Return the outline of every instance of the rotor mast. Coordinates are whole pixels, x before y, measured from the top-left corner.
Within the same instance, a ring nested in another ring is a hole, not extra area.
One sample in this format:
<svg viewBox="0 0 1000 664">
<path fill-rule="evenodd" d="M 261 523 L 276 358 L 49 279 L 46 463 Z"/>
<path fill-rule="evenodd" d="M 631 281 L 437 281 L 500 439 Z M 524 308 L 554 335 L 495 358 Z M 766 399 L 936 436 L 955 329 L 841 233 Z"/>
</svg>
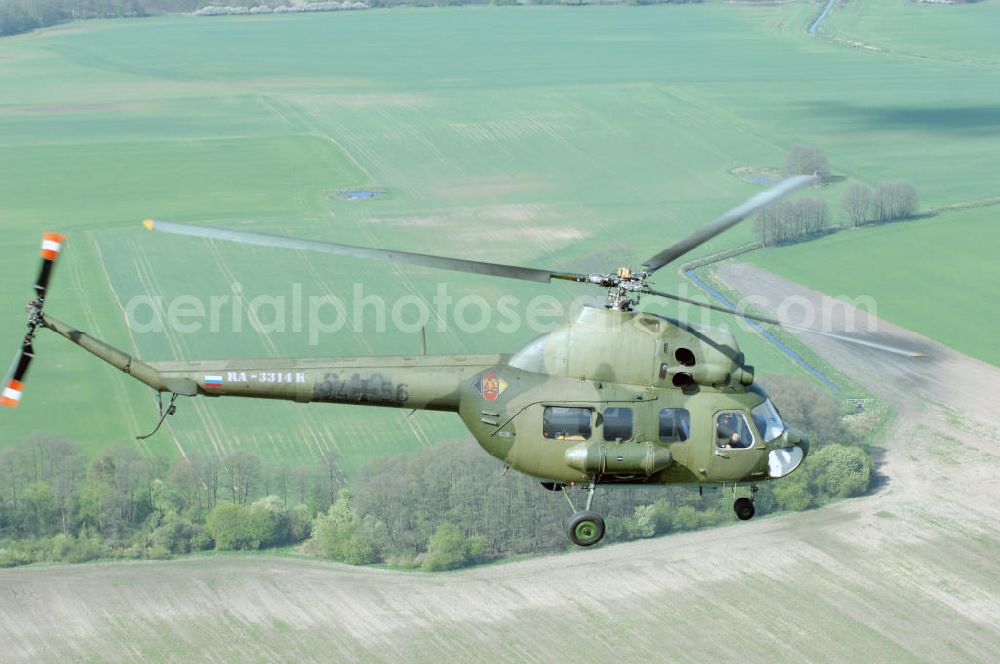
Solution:
<svg viewBox="0 0 1000 664">
<path fill-rule="evenodd" d="M 633 272 L 630 267 L 622 266 L 613 274 L 588 274 L 587 282 L 608 288 L 606 308 L 615 311 L 632 311 L 639 301 L 639 296 L 644 292 L 649 292 L 646 281 L 650 273 L 645 272 Z"/>
</svg>

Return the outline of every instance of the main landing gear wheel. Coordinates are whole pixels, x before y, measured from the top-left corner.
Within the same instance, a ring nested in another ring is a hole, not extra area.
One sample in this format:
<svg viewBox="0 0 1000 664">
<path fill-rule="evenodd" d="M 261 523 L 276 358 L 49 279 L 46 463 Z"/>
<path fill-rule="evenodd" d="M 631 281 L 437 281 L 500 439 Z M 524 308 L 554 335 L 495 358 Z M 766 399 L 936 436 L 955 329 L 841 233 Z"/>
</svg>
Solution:
<svg viewBox="0 0 1000 664">
<path fill-rule="evenodd" d="M 601 541 L 605 533 L 605 522 L 601 516 L 591 511 L 583 511 L 572 515 L 568 520 L 566 526 L 568 536 L 574 544 L 584 547 L 591 546 Z"/>
<path fill-rule="evenodd" d="M 587 488 L 587 498 L 585 507 L 582 511 L 578 511 L 569 494 L 569 487 L 565 485 L 554 484 L 562 487 L 562 491 L 572 511 L 572 515 L 568 519 L 566 523 L 566 531 L 569 538 L 574 544 L 583 547 L 589 547 L 601 541 L 605 534 L 605 522 L 599 514 L 591 511 L 591 507 L 596 490 L 597 483 L 596 479 L 591 481 Z"/>
<path fill-rule="evenodd" d="M 734 510 L 738 518 L 745 521 L 751 519 L 755 513 L 755 509 L 753 501 L 747 497 L 740 497 L 734 501 Z"/>
</svg>

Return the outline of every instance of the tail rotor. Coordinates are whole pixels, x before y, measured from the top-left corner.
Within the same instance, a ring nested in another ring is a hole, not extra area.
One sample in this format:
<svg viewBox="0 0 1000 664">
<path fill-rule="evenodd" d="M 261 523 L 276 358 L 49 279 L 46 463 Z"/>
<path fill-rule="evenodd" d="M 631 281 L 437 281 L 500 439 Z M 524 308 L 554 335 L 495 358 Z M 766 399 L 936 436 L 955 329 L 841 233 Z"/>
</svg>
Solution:
<svg viewBox="0 0 1000 664">
<path fill-rule="evenodd" d="M 0 393 L 0 405 L 8 407 L 17 407 L 20 402 L 29 366 L 34 356 L 33 342 L 37 327 L 44 326 L 42 313 L 48 284 L 55 263 L 67 238 L 59 233 L 43 233 L 41 252 L 42 263 L 34 286 L 35 298 L 27 304 L 28 318 L 26 333 L 22 344 Z"/>
</svg>

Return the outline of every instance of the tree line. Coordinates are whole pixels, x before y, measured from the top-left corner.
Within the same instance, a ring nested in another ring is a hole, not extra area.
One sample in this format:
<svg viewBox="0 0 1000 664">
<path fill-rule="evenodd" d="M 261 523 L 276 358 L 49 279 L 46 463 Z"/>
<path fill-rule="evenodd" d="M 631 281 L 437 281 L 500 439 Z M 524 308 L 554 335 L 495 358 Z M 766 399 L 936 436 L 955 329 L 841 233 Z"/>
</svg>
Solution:
<svg viewBox="0 0 1000 664">
<path fill-rule="evenodd" d="M 307 551 L 351 564 L 387 563 L 391 566 L 448 569 L 511 556 L 551 553 L 572 548 L 565 537 L 563 525 L 570 512 L 563 496 L 543 490 L 536 480 L 522 475 L 503 475 L 495 460 L 489 459 L 469 441 L 452 441 L 402 458 L 370 464 L 367 475 L 352 494 L 345 489 L 339 502 L 315 521 Z M 702 496 L 695 487 L 626 487 L 601 488 L 595 508 L 606 517 L 608 542 L 633 540 L 734 522 L 731 494 L 710 488 Z M 760 511 L 801 510 L 835 499 L 859 495 L 869 489 L 872 467 L 869 455 L 860 447 L 836 443 L 817 446 L 792 478 L 761 486 L 756 502 Z M 579 490 L 573 500 L 580 502 L 585 494 Z"/>
<path fill-rule="evenodd" d="M 500 463 L 486 455 L 471 441 L 452 441 L 405 456 L 371 461 L 360 471 L 350 491 L 343 491 L 337 503 L 315 520 L 307 549 L 315 554 L 354 564 L 388 563 L 393 566 L 445 569 L 511 556 L 548 553 L 570 549 L 562 528 L 570 512 L 563 496 L 540 488 L 537 480 L 517 473 L 503 473 Z M 789 422 L 809 433 L 813 451 L 793 477 L 762 485 L 756 501 L 761 512 L 808 508 L 836 499 L 859 495 L 869 490 L 873 464 L 858 435 L 845 425 L 843 406 L 839 400 L 800 377 L 772 377 L 765 382 Z M 700 494 L 696 487 L 673 486 L 639 487 L 603 487 L 594 506 L 607 519 L 607 541 L 624 541 L 734 522 L 731 494 L 710 489 Z"/>
<path fill-rule="evenodd" d="M 0 453 L 0 566 L 43 562 L 79 562 L 99 558 L 160 558 L 201 550 L 253 550 L 303 542 L 306 553 L 354 564 L 387 563 L 394 566 L 445 569 L 511 556 L 555 552 L 569 547 L 562 528 L 570 512 L 563 496 L 543 489 L 535 478 L 507 472 L 471 440 L 451 441 L 405 456 L 373 460 L 363 467 L 348 487 L 335 454 L 323 454 L 310 466 L 291 467 L 267 462 L 244 450 L 221 457 L 194 455 L 172 461 L 141 455 L 132 447 L 113 448 L 88 462 L 77 447 L 66 440 L 38 436 L 17 442 Z M 802 469 L 783 481 L 763 485 L 757 500 L 761 511 L 805 508 L 868 490 L 872 462 L 855 435 L 844 426 L 841 402 L 802 378 L 777 377 L 767 383 L 788 420 L 809 433 L 814 446 Z M 600 492 L 597 507 L 606 517 L 609 541 L 622 541 L 732 522 L 731 496 L 720 491 L 659 487 L 607 487 Z"/>
<path fill-rule="evenodd" d="M 0 36 L 17 34 L 75 19 L 98 18 L 109 18 L 141 16 L 146 14 L 145 5 L 154 4 L 140 0 L 0 0 Z"/>
<path fill-rule="evenodd" d="M 210 7 L 237 7 L 245 9 L 288 7 L 302 4 L 284 0 L 0 0 L 0 36 L 14 35 L 76 19 L 137 17 L 163 13 L 192 12 Z M 470 4 L 481 5 L 548 4 L 593 4 L 598 0 L 533 0 L 525 4 L 517 0 L 366 0 L 363 4 L 369 7 L 418 6 L 454 6 Z M 627 4 L 685 4 L 702 0 L 627 0 Z M 317 7 L 333 3 L 314 3 Z"/>
<path fill-rule="evenodd" d="M 874 189 L 860 182 L 853 182 L 844 192 L 840 203 L 851 227 L 855 227 L 871 223 L 882 223 L 912 217 L 918 212 L 918 199 L 916 189 L 908 182 L 901 180 L 893 180 L 880 183 Z"/>
<path fill-rule="evenodd" d="M 873 223 L 883 223 L 912 217 L 918 212 L 918 196 L 914 186 L 905 180 L 891 180 L 880 183 L 874 188 L 859 182 L 852 182 L 841 196 L 840 206 L 850 228 Z M 793 241 L 822 232 L 829 226 L 831 217 L 827 200 L 817 197 L 805 197 L 780 202 L 763 209 L 754 219 L 753 230 L 758 241 L 765 247 Z M 784 175 L 816 174 L 824 181 L 831 181 L 832 175 L 828 160 L 822 150 L 808 145 L 796 144 L 789 149 L 784 170 Z"/>
<path fill-rule="evenodd" d="M 257 455 L 241 451 L 221 457 L 193 454 L 169 464 L 164 458 L 141 456 L 134 447 L 115 447 L 88 462 L 75 444 L 58 438 L 35 436 L 12 444 L 0 453 L 0 566 L 45 561 L 78 562 L 95 558 L 157 558 L 204 549 L 252 549 L 301 541 L 309 535 L 312 519 L 336 501 L 344 482 L 335 453 L 323 453 L 312 466 L 291 467 L 280 464 L 265 466 Z"/>
<path fill-rule="evenodd" d="M 191 12 L 209 5 L 247 5 L 256 6 L 264 4 L 276 5 L 286 3 L 264 3 L 257 1 L 216 0 L 212 2 L 204 0 L 0 0 L 0 36 L 17 34 L 77 19 L 114 18 L 137 17 L 163 13 Z"/>
<path fill-rule="evenodd" d="M 759 241 L 765 246 L 769 246 L 797 239 L 820 232 L 826 228 L 830 218 L 828 205 L 825 199 L 814 197 L 803 197 L 798 199 L 781 201 L 762 210 L 754 219 L 753 230 Z"/>
</svg>

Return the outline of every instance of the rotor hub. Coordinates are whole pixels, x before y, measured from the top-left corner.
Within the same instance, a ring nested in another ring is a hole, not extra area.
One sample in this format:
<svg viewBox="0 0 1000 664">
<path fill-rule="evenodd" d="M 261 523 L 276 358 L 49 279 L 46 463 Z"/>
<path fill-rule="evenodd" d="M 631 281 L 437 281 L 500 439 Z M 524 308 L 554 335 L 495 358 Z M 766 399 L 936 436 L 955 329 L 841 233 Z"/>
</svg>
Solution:
<svg viewBox="0 0 1000 664">
<path fill-rule="evenodd" d="M 40 298 L 36 300 L 31 300 L 26 307 L 28 315 L 25 343 L 29 342 L 34 339 L 36 328 L 40 326 L 44 328 L 44 322 L 42 313 L 44 301 Z"/>
<path fill-rule="evenodd" d="M 588 282 L 608 288 L 607 308 L 616 311 L 630 311 L 638 304 L 640 294 L 648 291 L 647 282 L 648 272 L 633 272 L 629 267 L 620 267 L 615 274 L 588 274 Z"/>
</svg>

